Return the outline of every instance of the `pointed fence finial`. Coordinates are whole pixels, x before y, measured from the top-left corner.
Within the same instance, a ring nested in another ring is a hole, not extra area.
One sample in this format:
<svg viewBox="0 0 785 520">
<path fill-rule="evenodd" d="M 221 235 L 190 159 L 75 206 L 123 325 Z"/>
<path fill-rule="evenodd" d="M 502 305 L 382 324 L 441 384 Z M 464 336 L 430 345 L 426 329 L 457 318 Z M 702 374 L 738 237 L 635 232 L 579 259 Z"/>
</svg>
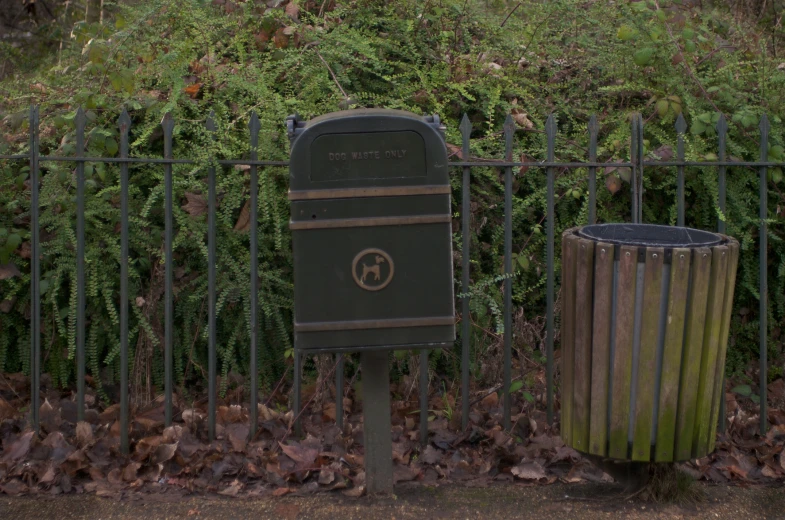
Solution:
<svg viewBox="0 0 785 520">
<path fill-rule="evenodd" d="M 504 131 L 505 141 L 506 161 L 512 161 L 512 147 L 515 130 L 515 123 L 513 118 L 511 114 L 508 114 L 503 126 Z"/>
<path fill-rule="evenodd" d="M 727 132 L 728 128 L 727 122 L 724 113 L 720 113 L 718 121 L 716 127 L 717 133 L 723 135 Z"/>
<path fill-rule="evenodd" d="M 511 114 L 508 114 L 506 118 L 503 126 L 505 133 L 512 134 L 515 132 L 515 122 Z"/>
<path fill-rule="evenodd" d="M 557 128 L 556 127 L 556 122 L 555 117 L 552 112 L 547 118 L 545 127 L 546 133 L 549 137 L 555 137 Z"/>
<path fill-rule="evenodd" d="M 470 121 L 466 113 L 464 114 L 459 127 L 461 134 L 465 136 L 469 135 L 472 130 L 472 126 Z"/>
<path fill-rule="evenodd" d="M 687 125 L 685 120 L 683 116 L 683 114 L 679 113 L 679 114 L 676 121 L 675 126 L 676 129 L 679 134 L 683 134 L 685 133 L 687 129 Z"/>
<path fill-rule="evenodd" d="M 214 111 L 211 110 L 211 111 L 208 116 L 206 122 L 206 129 L 211 132 L 215 132 L 217 128 L 215 122 L 215 115 Z"/>
<path fill-rule="evenodd" d="M 120 128 L 121 133 L 127 132 L 131 125 L 131 119 L 126 109 L 124 108 L 121 114 L 118 119 L 118 124 Z"/>
<path fill-rule="evenodd" d="M 588 125 L 588 128 L 591 134 L 597 134 L 599 129 L 596 113 L 591 115 Z"/>
<path fill-rule="evenodd" d="M 163 117 L 161 123 L 164 132 L 170 135 L 173 129 L 174 123 L 173 116 L 172 118 L 171 112 L 167 112 Z"/>
<path fill-rule="evenodd" d="M 77 110 L 75 117 L 75 124 L 77 132 L 83 132 L 85 128 L 86 120 L 86 116 L 84 111 L 81 105 Z"/>
<path fill-rule="evenodd" d="M 260 122 L 257 113 L 253 111 L 249 120 L 249 124 L 248 125 L 249 129 L 252 134 L 260 132 Z"/>
<path fill-rule="evenodd" d="M 762 135 L 764 134 L 768 135 L 768 133 L 770 129 L 770 124 L 767 115 L 764 113 L 761 117 L 759 127 L 760 130 Z"/>
</svg>

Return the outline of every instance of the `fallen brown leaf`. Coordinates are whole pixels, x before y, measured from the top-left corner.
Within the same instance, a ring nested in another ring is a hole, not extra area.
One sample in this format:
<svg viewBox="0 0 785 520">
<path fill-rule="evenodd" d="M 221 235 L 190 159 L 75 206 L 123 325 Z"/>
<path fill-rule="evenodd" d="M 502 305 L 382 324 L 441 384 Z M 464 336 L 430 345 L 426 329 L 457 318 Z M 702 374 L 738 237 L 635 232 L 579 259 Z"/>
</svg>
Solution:
<svg viewBox="0 0 785 520">
<path fill-rule="evenodd" d="M 511 469 L 511 473 L 518 478 L 525 480 L 537 480 L 547 478 L 544 468 L 536 461 L 529 462 L 523 462 Z"/>
<path fill-rule="evenodd" d="M 234 230 L 240 232 L 248 232 L 250 229 L 250 199 L 246 201 L 241 211 L 237 221 L 234 227 Z"/>
<path fill-rule="evenodd" d="M 185 196 L 188 202 L 181 207 L 181 208 L 194 218 L 207 212 L 207 203 L 205 199 L 202 195 L 189 192 L 185 192 Z"/>
</svg>

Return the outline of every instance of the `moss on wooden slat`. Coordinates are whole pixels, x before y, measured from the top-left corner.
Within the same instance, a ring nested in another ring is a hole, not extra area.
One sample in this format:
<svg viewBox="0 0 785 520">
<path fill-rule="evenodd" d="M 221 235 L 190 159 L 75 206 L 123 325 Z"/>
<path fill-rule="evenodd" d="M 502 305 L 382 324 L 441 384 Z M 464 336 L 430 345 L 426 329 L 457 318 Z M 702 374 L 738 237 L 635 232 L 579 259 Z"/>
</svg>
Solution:
<svg viewBox="0 0 785 520">
<path fill-rule="evenodd" d="M 662 278 L 664 255 L 664 248 L 646 248 L 645 269 L 643 292 L 643 309 L 640 327 L 641 332 L 640 349 L 638 359 L 638 366 L 633 440 L 632 461 L 649 461 L 651 457 L 651 443 L 655 387 L 656 383 L 656 358 L 660 313 L 660 305 L 662 286 Z"/>
<path fill-rule="evenodd" d="M 678 408 L 676 424 L 676 460 L 687 460 L 692 458 L 693 435 L 696 417 L 696 405 L 701 364 L 704 330 L 704 322 L 706 314 L 712 254 L 710 248 L 700 248 L 695 250 L 693 255 L 691 287 L 687 311 L 683 352 L 679 388 Z"/>
<path fill-rule="evenodd" d="M 716 367 L 716 375 L 712 403 L 712 409 L 708 432 L 708 450 L 709 454 L 714 450 L 716 437 L 716 430 L 719 420 L 727 420 L 719 417 L 720 400 L 725 399 L 724 378 L 725 362 L 733 302 L 739 251 L 739 244 L 734 238 L 729 244 L 729 259 L 727 269 L 726 281 L 722 317 L 722 321 Z"/>
<path fill-rule="evenodd" d="M 591 401 L 589 453 L 597 455 L 605 456 L 607 452 L 608 430 L 608 394 L 610 358 L 610 334 L 613 291 L 613 271 L 614 245 L 600 242 L 595 247 L 594 302 L 591 365 Z"/>
<path fill-rule="evenodd" d="M 577 242 L 576 269 L 575 332 L 574 372 L 572 445 L 576 450 L 588 451 L 590 396 L 591 361 L 592 312 L 594 242 L 581 239 Z"/>
<path fill-rule="evenodd" d="M 614 357 L 612 361 L 613 399 L 611 403 L 611 414 L 609 438 L 609 457 L 626 460 L 628 456 L 628 438 L 634 331 L 635 297 L 636 292 L 638 247 L 623 246 L 620 251 L 618 276 L 616 294 L 616 315 Z"/>
<path fill-rule="evenodd" d="M 562 308 L 561 331 L 561 420 L 560 430 L 562 438 L 567 445 L 571 445 L 573 405 L 574 355 L 575 291 L 576 261 L 576 246 L 578 238 L 570 232 L 566 232 L 563 236 L 562 249 L 563 253 L 562 264 Z"/>
<path fill-rule="evenodd" d="M 691 250 L 676 248 L 672 253 L 671 270 L 669 284 L 665 336 L 664 340 L 661 375 L 655 453 L 655 460 L 659 462 L 669 462 L 674 460 L 674 454 L 680 375 L 684 337 L 684 329 L 689 282 Z"/>
<path fill-rule="evenodd" d="M 717 246 L 713 250 L 707 313 L 705 322 L 700 374 L 698 381 L 698 392 L 696 404 L 696 427 L 693 434 L 693 458 L 699 458 L 705 456 L 708 452 L 708 433 L 710 428 L 711 408 L 713 399 L 717 357 L 721 332 L 724 298 L 729 252 L 727 246 Z"/>
</svg>

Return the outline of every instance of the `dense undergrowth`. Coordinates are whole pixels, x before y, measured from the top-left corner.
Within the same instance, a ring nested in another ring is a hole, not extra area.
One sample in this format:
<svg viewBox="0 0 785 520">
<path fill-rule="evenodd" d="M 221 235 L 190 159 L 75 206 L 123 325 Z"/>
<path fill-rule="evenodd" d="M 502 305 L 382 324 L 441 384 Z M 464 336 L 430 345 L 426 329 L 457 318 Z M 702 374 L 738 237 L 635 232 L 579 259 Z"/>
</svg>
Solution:
<svg viewBox="0 0 785 520">
<path fill-rule="evenodd" d="M 124 107 L 132 115 L 131 156 L 163 156 L 161 117 L 170 111 L 174 118 L 174 156 L 198 158 L 199 165 L 175 165 L 175 370 L 178 384 L 198 389 L 206 374 L 206 165 L 210 157 L 248 158 L 248 119 L 256 111 L 261 121 L 259 158 L 288 159 L 284 118 L 295 111 L 306 118 L 349 107 L 386 107 L 441 115 L 452 154 L 457 154 L 459 118 L 466 112 L 473 123 L 471 154 L 476 157 L 499 158 L 503 155 L 502 123 L 509 112 L 516 120 L 515 157 L 545 159 L 544 121 L 550 112 L 558 118 L 557 160 L 587 160 L 589 116 L 599 116 L 599 160 L 629 160 L 631 113 L 643 113 L 647 157 L 668 159 L 675 151 L 675 119 L 680 112 L 689 124 L 685 145 L 687 160 L 716 160 L 716 110 L 726 113 L 729 123 L 728 155 L 743 161 L 759 158 L 758 117 L 767 112 L 772 123 L 768 158 L 785 160 L 783 127 L 779 115 L 785 112 L 785 72 L 775 56 L 782 53 L 772 31 L 708 5 L 701 9 L 675 1 L 607 2 L 569 0 L 533 2 L 458 0 L 386 2 L 369 0 L 264 2 L 139 0 L 130 6 L 113 5 L 103 25 L 76 23 L 68 40 L 31 64 L 22 53 L 0 48 L 13 70 L 0 84 L 0 115 L 3 119 L 0 153 L 25 153 L 28 145 L 27 106 L 40 104 L 42 154 L 75 154 L 74 114 L 79 105 L 87 111 L 87 155 L 118 154 L 118 116 Z M 144 402 L 161 389 L 163 374 L 163 168 L 142 164 L 131 168 L 131 327 L 134 393 Z M 76 310 L 75 251 L 75 185 L 73 163 L 42 163 L 43 320 L 44 367 L 57 386 L 73 384 Z M 112 165 L 87 164 L 87 239 L 88 371 L 106 393 L 113 394 L 119 370 L 119 170 Z M 742 377 L 758 351 L 758 171 L 740 167 L 729 169 L 727 215 L 718 214 L 716 168 L 686 169 L 687 225 L 715 230 L 719 217 L 743 244 L 727 370 Z M 228 168 L 219 172 L 218 331 L 222 392 L 243 382 L 249 355 L 247 170 Z M 259 178 L 261 373 L 265 386 L 272 387 L 290 365 L 292 288 L 286 169 L 268 167 Z M 472 170 L 472 369 L 476 378 L 495 381 L 500 364 L 503 185 L 498 168 Z M 0 371 L 29 371 L 29 168 L 22 160 L 0 163 Z M 533 168 L 516 172 L 513 221 L 516 268 L 513 289 L 516 362 L 542 359 L 545 291 L 545 172 Z M 779 376 L 785 316 L 785 259 L 782 170 L 769 171 L 769 338 L 770 378 Z M 557 172 L 556 233 L 588 220 L 586 169 Z M 675 224 L 675 168 L 646 168 L 643 217 L 646 222 Z M 611 168 L 599 172 L 598 221 L 629 220 L 629 171 Z M 432 353 L 431 364 L 448 388 L 459 371 L 459 346 L 454 353 Z M 219 129 L 215 141 L 205 130 L 205 118 L 212 109 Z M 460 213 L 460 177 L 453 177 L 456 223 Z M 398 376 L 408 374 L 406 353 L 394 364 Z M 527 372 L 522 392 L 535 382 Z M 460 280 L 460 261 L 456 255 L 456 280 Z M 456 226 L 455 249 L 461 249 Z"/>
</svg>

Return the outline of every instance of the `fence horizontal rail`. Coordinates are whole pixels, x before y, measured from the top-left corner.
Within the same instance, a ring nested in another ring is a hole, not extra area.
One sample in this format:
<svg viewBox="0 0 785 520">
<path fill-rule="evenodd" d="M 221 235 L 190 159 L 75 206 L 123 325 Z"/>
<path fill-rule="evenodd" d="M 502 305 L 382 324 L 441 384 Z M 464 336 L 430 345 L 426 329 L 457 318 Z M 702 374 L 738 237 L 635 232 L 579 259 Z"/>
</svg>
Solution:
<svg viewBox="0 0 785 520">
<path fill-rule="evenodd" d="M 663 161 L 645 160 L 641 163 L 621 162 L 584 162 L 542 161 L 513 162 L 487 160 L 489 161 L 452 161 L 448 162 L 448 167 L 494 167 L 498 168 L 511 167 L 530 167 L 537 168 L 560 167 L 564 168 L 605 167 L 635 167 L 641 165 L 648 167 L 675 167 L 679 166 L 692 167 L 717 167 L 721 166 L 740 167 L 785 167 L 785 161 Z M 92 162 L 126 164 L 199 164 L 199 161 L 187 159 L 139 158 L 72 156 L 38 156 L 39 162 Z M 253 160 L 214 160 L 211 164 L 225 165 L 258 166 L 273 166 L 286 167 L 290 165 L 289 161 Z M 0 160 L 27 160 L 31 157 L 28 153 L 14 155 L 0 155 Z"/>
<path fill-rule="evenodd" d="M 718 208 L 724 216 L 726 203 L 726 172 L 728 167 L 751 167 L 759 169 L 759 266 L 760 322 L 759 326 L 761 433 L 766 432 L 767 259 L 766 255 L 767 187 L 767 168 L 785 166 L 785 161 L 768 161 L 768 119 L 764 114 L 760 123 L 760 159 L 756 161 L 726 161 L 727 124 L 722 114 L 717 122 L 718 161 L 686 161 L 684 155 L 684 137 L 687 126 L 681 114 L 676 122 L 678 144 L 675 160 L 659 161 L 645 158 L 643 150 L 643 118 L 637 113 L 631 119 L 630 160 L 622 162 L 597 161 L 597 138 L 599 129 L 596 117 L 592 116 L 588 125 L 589 141 L 588 162 L 555 161 L 557 127 L 553 113 L 546 121 L 547 157 L 546 161 L 512 161 L 513 139 L 517 127 L 509 115 L 504 124 L 505 160 L 451 160 L 447 166 L 461 169 L 462 300 L 461 405 L 463 428 L 468 425 L 470 398 L 470 318 L 469 298 L 471 241 L 470 236 L 471 168 L 504 168 L 504 330 L 503 411 L 505 428 L 510 426 L 510 406 L 512 327 L 512 189 L 513 167 L 545 168 L 547 176 L 546 215 L 547 232 L 546 307 L 546 355 L 547 415 L 550 423 L 554 418 L 554 344 L 555 280 L 554 266 L 555 218 L 555 175 L 558 168 L 588 168 L 588 221 L 595 224 L 597 168 L 630 168 L 631 221 L 640 223 L 642 216 L 644 167 L 677 167 L 677 226 L 685 226 L 684 167 L 716 167 L 718 176 Z M 41 368 L 40 331 L 41 323 L 39 205 L 40 162 L 77 162 L 77 296 L 78 316 L 76 336 L 77 398 L 79 419 L 84 415 L 85 338 L 84 221 L 84 164 L 90 162 L 119 164 L 121 172 L 121 289 L 120 293 L 121 379 L 121 450 L 128 453 L 128 216 L 129 164 L 155 164 L 164 166 L 165 200 L 165 294 L 164 303 L 165 425 L 171 424 L 173 388 L 172 349 L 174 292 L 172 288 L 173 262 L 172 247 L 174 234 L 172 165 L 197 163 L 207 169 L 208 177 L 208 370 L 209 387 L 208 428 L 210 439 L 215 435 L 216 365 L 216 166 L 250 166 L 250 221 L 256 223 L 259 186 L 258 167 L 287 167 L 289 160 L 258 160 L 259 117 L 253 112 L 249 121 L 249 159 L 174 159 L 172 151 L 174 119 L 168 113 L 163 118 L 164 157 L 129 157 L 129 135 L 131 119 L 125 110 L 119 118 L 120 142 L 118 157 L 92 157 L 84 155 L 85 115 L 80 107 L 75 117 L 77 153 L 73 156 L 40 155 L 38 107 L 30 107 L 29 154 L 0 155 L 0 160 L 29 160 L 31 187 L 31 399 L 31 422 L 38 429 L 38 409 Z M 250 230 L 250 392 L 250 437 L 256 432 L 258 393 L 258 229 L 252 224 Z M 421 441 L 427 442 L 427 351 L 420 355 Z M 336 423 L 343 425 L 344 354 L 336 356 Z M 294 352 L 295 381 L 294 396 L 295 417 L 299 417 L 302 353 Z M 462 137 L 461 157 L 470 158 L 471 122 L 464 115 L 459 128 Z M 211 139 L 215 139 L 216 128 L 212 112 L 205 125 Z M 727 224 L 718 217 L 717 230 L 724 234 Z M 724 428 L 724 409 L 720 414 L 720 429 Z"/>
</svg>

